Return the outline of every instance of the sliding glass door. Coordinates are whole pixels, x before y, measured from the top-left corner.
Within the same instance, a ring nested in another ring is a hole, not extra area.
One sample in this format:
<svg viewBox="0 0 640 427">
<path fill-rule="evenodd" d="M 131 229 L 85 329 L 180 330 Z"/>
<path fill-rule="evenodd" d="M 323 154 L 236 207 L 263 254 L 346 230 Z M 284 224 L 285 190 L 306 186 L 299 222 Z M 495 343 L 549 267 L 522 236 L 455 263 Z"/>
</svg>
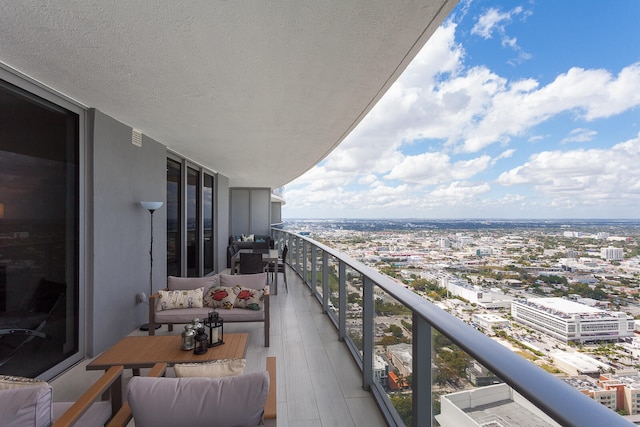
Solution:
<svg viewBox="0 0 640 427">
<path fill-rule="evenodd" d="M 0 80 L 0 358 L 0 373 L 36 377 L 79 352 L 79 195 L 80 167 L 79 162 L 80 118 L 78 114 L 6 82 Z"/>
</svg>

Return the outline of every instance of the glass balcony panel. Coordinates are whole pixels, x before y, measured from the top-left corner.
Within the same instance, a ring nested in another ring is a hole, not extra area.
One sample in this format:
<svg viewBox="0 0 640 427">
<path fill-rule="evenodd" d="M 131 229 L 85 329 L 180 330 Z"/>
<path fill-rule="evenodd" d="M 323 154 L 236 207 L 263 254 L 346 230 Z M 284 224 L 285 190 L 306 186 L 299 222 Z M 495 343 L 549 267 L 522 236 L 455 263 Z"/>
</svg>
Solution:
<svg viewBox="0 0 640 427">
<path fill-rule="evenodd" d="M 333 319 L 335 324 L 338 324 L 340 319 L 339 304 L 339 260 L 333 256 L 329 255 L 327 260 L 328 270 L 328 289 L 329 295 L 328 312 L 329 316 Z"/>
<path fill-rule="evenodd" d="M 299 272 L 298 265 L 297 255 L 298 253 L 298 242 L 299 240 L 294 236 L 292 236 L 290 243 L 290 247 L 289 254 L 290 264 L 294 271 Z"/>
<path fill-rule="evenodd" d="M 324 293 L 323 286 L 323 251 L 317 248 L 315 259 L 315 287 L 317 294 L 318 298 L 322 301 Z"/>
<path fill-rule="evenodd" d="M 391 405 L 406 425 L 411 425 L 412 397 L 411 381 L 412 375 L 412 311 L 383 290 L 379 286 L 374 286 L 373 347 L 373 383 L 385 392 Z M 428 360 L 424 362 L 429 366 Z"/>
<path fill-rule="evenodd" d="M 346 317 L 346 338 L 351 342 L 358 353 L 358 357 L 362 360 L 363 342 L 363 275 L 357 271 L 347 266 L 345 270 L 346 284 L 346 294 L 347 307 L 345 315 Z"/>
</svg>

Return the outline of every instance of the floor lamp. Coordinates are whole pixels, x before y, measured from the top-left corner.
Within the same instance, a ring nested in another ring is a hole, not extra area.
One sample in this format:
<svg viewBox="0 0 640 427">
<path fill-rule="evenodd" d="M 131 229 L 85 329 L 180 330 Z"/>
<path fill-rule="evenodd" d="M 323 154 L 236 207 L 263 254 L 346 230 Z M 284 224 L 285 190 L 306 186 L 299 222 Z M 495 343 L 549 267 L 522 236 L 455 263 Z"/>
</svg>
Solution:
<svg viewBox="0 0 640 427">
<path fill-rule="evenodd" d="M 150 291 L 145 301 L 150 304 L 149 298 L 153 293 L 153 216 L 154 212 L 162 206 L 164 202 L 157 202 L 141 201 L 140 203 L 143 207 L 149 211 L 150 215 L 150 227 L 151 231 L 150 244 L 150 273 L 149 275 Z M 145 331 L 149 331 L 149 325 L 150 324 L 146 323 L 140 326 L 140 330 Z M 161 328 L 161 324 L 156 324 L 155 329 Z"/>
</svg>

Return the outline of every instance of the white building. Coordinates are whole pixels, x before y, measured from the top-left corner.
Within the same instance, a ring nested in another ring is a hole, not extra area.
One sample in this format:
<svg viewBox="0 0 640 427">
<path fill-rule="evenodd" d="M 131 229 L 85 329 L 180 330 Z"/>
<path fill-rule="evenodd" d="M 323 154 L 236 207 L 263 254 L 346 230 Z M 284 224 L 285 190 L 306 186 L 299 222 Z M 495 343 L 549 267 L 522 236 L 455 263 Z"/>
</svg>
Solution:
<svg viewBox="0 0 640 427">
<path fill-rule="evenodd" d="M 553 357 L 554 365 L 569 375 L 574 376 L 584 375 L 596 378 L 600 373 L 609 369 L 610 367 L 594 358 L 585 354 L 577 352 L 573 353 L 561 352 L 555 352 L 549 356 Z"/>
<path fill-rule="evenodd" d="M 622 261 L 623 259 L 623 249 L 621 248 L 612 247 L 609 247 L 605 248 L 601 248 L 600 254 L 601 258 L 610 261 Z"/>
<path fill-rule="evenodd" d="M 380 384 L 386 384 L 387 380 L 388 372 L 388 364 L 380 355 L 374 354 L 373 361 L 373 371 L 374 381 Z"/>
<path fill-rule="evenodd" d="M 472 321 L 481 327 L 487 330 L 491 330 L 493 328 L 503 328 L 509 326 L 509 321 L 503 317 L 493 314 L 488 314 L 478 313 L 472 315 Z"/>
<path fill-rule="evenodd" d="M 386 350 L 387 354 L 387 357 L 400 374 L 406 377 L 412 374 L 412 370 L 413 366 L 412 361 L 412 351 L 413 349 L 411 344 L 400 343 L 398 344 L 388 346 Z"/>
<path fill-rule="evenodd" d="M 525 301 L 513 301 L 511 308 L 512 317 L 519 323 L 526 325 L 565 342 L 573 341 L 578 342 L 609 341 L 617 341 L 621 338 L 634 336 L 634 319 L 623 312 L 612 312 L 588 306 L 560 298 L 533 298 Z"/>
<path fill-rule="evenodd" d="M 474 426 L 503 426 L 507 425 L 516 426 L 560 426 L 556 422 L 512 389 L 506 384 L 498 384 L 449 394 L 441 396 L 441 413 L 435 416 L 440 426 L 445 427 Z M 509 424 L 504 423 L 508 420 Z"/>
</svg>

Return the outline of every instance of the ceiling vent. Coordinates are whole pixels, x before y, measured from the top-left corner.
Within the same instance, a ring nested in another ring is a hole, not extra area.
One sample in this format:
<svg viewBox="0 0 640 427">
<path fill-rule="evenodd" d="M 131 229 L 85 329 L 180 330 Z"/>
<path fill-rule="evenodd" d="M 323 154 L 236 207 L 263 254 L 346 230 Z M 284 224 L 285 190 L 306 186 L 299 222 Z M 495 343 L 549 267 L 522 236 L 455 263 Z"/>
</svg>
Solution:
<svg viewBox="0 0 640 427">
<path fill-rule="evenodd" d="M 141 147 L 142 145 L 142 133 L 134 129 L 132 129 L 132 144 L 136 146 Z"/>
</svg>

